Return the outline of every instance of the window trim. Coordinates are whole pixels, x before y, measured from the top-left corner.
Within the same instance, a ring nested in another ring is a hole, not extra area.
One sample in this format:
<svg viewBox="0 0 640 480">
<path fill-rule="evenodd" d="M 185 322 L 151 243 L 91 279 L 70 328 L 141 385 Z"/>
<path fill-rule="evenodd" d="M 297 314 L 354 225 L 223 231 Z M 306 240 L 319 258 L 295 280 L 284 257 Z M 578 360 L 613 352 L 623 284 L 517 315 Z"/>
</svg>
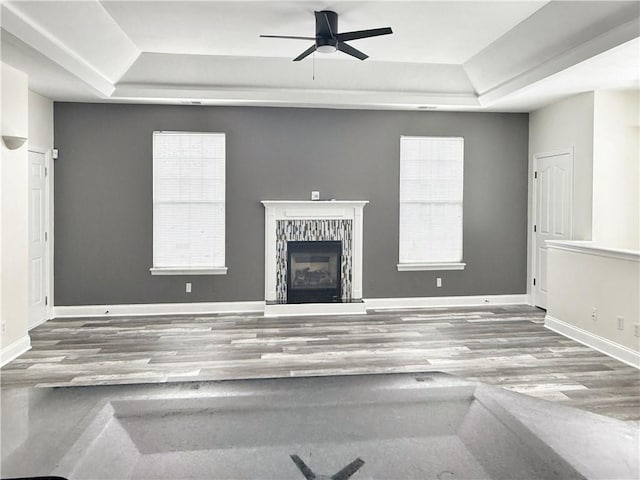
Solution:
<svg viewBox="0 0 640 480">
<path fill-rule="evenodd" d="M 193 267 L 189 268 L 179 267 L 153 267 L 149 269 L 152 275 L 223 275 L 227 274 L 228 268 L 226 267 Z"/>
<path fill-rule="evenodd" d="M 427 262 L 423 263 L 397 263 L 397 271 L 434 271 L 457 270 L 464 270 L 467 264 L 463 262 L 458 262 L 434 263 Z"/>
<path fill-rule="evenodd" d="M 461 242 L 461 260 L 457 262 L 400 262 L 399 259 L 396 266 L 398 272 L 425 271 L 457 271 L 464 270 L 466 266 L 464 260 L 464 245 L 462 237 Z M 427 135 L 400 135 L 400 145 L 401 147 L 403 138 L 420 138 L 455 139 L 461 139 L 463 143 L 463 174 L 462 181 L 464 186 L 464 136 L 449 136 Z M 464 189 L 461 204 L 463 209 L 462 220 L 462 226 L 464 229 Z M 400 238 L 398 235 L 399 246 L 400 248 Z M 400 255 L 400 251 L 398 248 L 398 258 Z M 463 238 L 463 229 L 460 233 Z M 402 161 L 402 157 L 400 157 L 400 166 Z M 399 206 L 403 205 L 399 200 Z"/>
<path fill-rule="evenodd" d="M 226 264 L 226 240 L 227 234 L 225 225 L 224 242 L 225 246 L 224 265 L 200 266 L 188 267 L 184 266 L 176 267 L 156 267 L 154 264 L 149 270 L 152 276 L 158 275 L 162 276 L 179 275 L 226 275 L 228 271 Z M 225 195 L 224 206 L 225 224 L 226 224 L 227 215 L 226 210 L 227 206 L 226 197 L 226 165 L 227 161 L 226 154 L 226 132 L 179 131 L 163 130 L 154 130 L 152 133 L 152 141 L 155 145 L 155 134 L 170 134 L 185 135 L 189 134 L 198 135 L 221 135 L 224 137 L 225 149 L 224 163 L 225 177 L 224 181 Z M 155 160 L 152 147 L 152 176 L 153 186 L 152 203 L 155 208 L 156 189 Z M 152 236 L 152 248 L 155 248 L 155 226 L 154 224 Z M 152 263 L 155 262 L 155 256 L 153 256 Z"/>
</svg>

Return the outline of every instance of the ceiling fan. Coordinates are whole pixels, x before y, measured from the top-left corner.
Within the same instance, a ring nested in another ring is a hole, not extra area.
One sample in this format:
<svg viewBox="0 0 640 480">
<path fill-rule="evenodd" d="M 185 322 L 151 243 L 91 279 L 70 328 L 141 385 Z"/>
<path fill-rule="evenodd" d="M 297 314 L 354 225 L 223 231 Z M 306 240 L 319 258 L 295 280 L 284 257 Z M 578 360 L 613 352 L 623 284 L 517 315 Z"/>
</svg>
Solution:
<svg viewBox="0 0 640 480">
<path fill-rule="evenodd" d="M 347 41 L 383 35 L 392 34 L 392 29 L 388 27 L 372 29 L 338 33 L 338 13 L 329 10 L 315 11 L 315 17 L 316 33 L 315 37 L 295 36 L 265 35 L 260 35 L 260 37 L 267 38 L 276 38 L 306 40 L 314 40 L 314 44 L 293 60 L 300 61 L 315 51 L 327 53 L 335 52 L 337 50 L 364 61 L 369 56 L 364 53 L 345 43 Z"/>
</svg>

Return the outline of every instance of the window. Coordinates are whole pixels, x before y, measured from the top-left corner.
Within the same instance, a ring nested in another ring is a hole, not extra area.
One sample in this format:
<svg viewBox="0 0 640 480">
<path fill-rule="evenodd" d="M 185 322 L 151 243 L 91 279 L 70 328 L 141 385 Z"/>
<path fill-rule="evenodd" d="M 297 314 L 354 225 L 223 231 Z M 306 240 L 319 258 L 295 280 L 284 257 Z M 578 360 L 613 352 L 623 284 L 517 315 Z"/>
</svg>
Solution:
<svg viewBox="0 0 640 480">
<path fill-rule="evenodd" d="M 400 195 L 399 258 L 398 271 L 423 270 L 462 270 L 465 265 L 462 261 L 463 175 L 464 141 L 462 137 L 402 137 L 400 144 Z"/>
<path fill-rule="evenodd" d="M 225 274 L 227 270 L 225 266 L 225 133 L 200 133 L 155 131 L 153 135 L 153 267 L 150 272 L 155 275 L 200 274 Z"/>
</svg>

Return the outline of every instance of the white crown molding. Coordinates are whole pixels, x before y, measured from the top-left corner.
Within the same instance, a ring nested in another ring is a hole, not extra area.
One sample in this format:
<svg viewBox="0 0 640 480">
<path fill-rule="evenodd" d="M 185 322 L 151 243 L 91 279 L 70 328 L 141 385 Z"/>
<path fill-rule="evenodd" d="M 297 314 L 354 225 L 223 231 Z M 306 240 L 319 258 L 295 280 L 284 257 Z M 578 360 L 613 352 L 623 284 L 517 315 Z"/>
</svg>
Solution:
<svg viewBox="0 0 640 480">
<path fill-rule="evenodd" d="M 418 106 L 427 105 L 466 108 L 479 108 L 480 104 L 476 95 L 469 93 L 404 92 L 391 90 L 379 91 L 323 89 L 315 89 L 260 87 L 218 87 L 214 85 L 206 85 L 198 87 L 177 84 L 137 83 L 118 83 L 112 99 L 120 101 L 145 101 L 197 99 L 207 104 L 276 106 L 294 106 L 328 108 L 363 109 L 414 109 Z"/>
<path fill-rule="evenodd" d="M 634 350 L 570 324 L 549 315 L 545 316 L 545 327 L 553 331 L 587 346 L 618 360 L 636 368 L 640 369 L 640 352 Z"/>
<path fill-rule="evenodd" d="M 26 335 L 22 337 L 3 348 L 0 352 L 0 367 L 1 367 L 18 357 L 27 351 L 31 349 L 30 337 Z"/>
<path fill-rule="evenodd" d="M 487 106 L 492 104 L 508 95 L 525 88 L 536 82 L 540 81 L 566 69 L 638 37 L 640 33 L 638 18 L 635 18 L 593 38 L 575 47 L 562 52 L 548 60 L 536 65 L 531 65 L 529 69 L 520 74 L 510 78 L 503 79 L 491 88 L 479 93 L 478 98 L 480 105 Z M 465 68 L 470 78 L 469 71 Z"/>
<path fill-rule="evenodd" d="M 96 91 L 102 97 L 109 97 L 115 90 L 115 86 L 99 71 L 24 15 L 19 10 L 16 6 L 9 3 L 3 2 L 2 7 L 2 28 L 33 48 L 40 53 L 70 72 Z"/>
</svg>

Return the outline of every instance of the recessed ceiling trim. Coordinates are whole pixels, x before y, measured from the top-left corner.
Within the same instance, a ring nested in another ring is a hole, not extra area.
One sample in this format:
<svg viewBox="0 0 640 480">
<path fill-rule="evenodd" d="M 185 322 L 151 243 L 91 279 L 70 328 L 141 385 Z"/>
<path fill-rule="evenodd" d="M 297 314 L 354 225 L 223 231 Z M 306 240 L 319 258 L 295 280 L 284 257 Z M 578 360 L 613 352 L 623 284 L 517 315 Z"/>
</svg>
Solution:
<svg viewBox="0 0 640 480">
<path fill-rule="evenodd" d="M 118 84 L 113 97 L 121 99 L 142 98 L 153 98 L 186 100 L 196 98 L 204 100 L 209 104 L 217 102 L 227 103 L 231 101 L 246 103 L 256 102 L 261 103 L 265 102 L 294 104 L 315 105 L 321 108 L 328 105 L 357 106 L 368 105 L 372 107 L 395 105 L 399 108 L 415 108 L 420 105 L 471 107 L 476 107 L 480 105 L 475 94 L 448 94 L 425 92 L 363 91 L 343 90 L 328 90 L 265 88 L 247 88 L 235 87 L 213 88 L 209 86 L 191 86 L 148 84 Z"/>
<path fill-rule="evenodd" d="M 637 17 L 584 43 L 561 53 L 519 75 L 507 80 L 478 96 L 480 104 L 488 105 L 516 91 L 524 88 L 536 82 L 562 71 L 590 58 L 609 50 L 640 36 L 640 25 Z"/>
<path fill-rule="evenodd" d="M 4 3 L 2 7 L 2 28 L 64 68 L 97 91 L 103 96 L 110 96 L 115 90 L 114 85 L 100 72 L 50 35 L 23 15 L 11 5 Z"/>
</svg>

